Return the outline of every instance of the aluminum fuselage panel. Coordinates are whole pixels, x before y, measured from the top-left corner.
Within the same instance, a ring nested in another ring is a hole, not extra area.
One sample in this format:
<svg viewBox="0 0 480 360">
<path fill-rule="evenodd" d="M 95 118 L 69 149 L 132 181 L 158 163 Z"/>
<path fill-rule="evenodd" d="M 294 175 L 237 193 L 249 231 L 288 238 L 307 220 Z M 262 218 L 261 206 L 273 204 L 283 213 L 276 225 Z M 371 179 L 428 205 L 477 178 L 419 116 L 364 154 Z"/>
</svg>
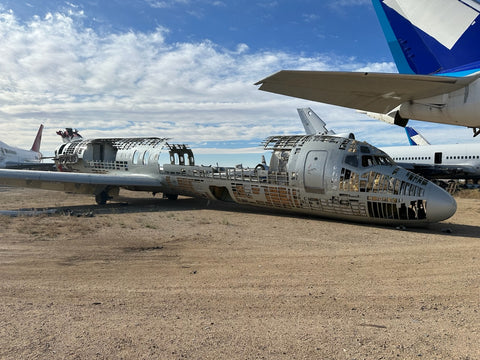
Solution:
<svg viewBox="0 0 480 360">
<path fill-rule="evenodd" d="M 114 192 L 121 188 L 143 191 L 161 192 L 167 195 L 183 195 L 216 200 L 222 200 L 268 208 L 279 209 L 340 219 L 387 224 L 419 224 L 440 221 L 453 215 L 456 209 L 455 201 L 449 194 L 429 181 L 398 166 L 382 151 L 366 143 L 350 139 L 320 135 L 270 137 L 265 142 L 265 149 L 273 151 L 269 166 L 252 169 L 204 166 L 195 165 L 192 151 L 184 145 L 169 145 L 165 139 L 152 138 L 127 142 L 120 139 L 104 139 L 84 140 L 62 145 L 56 152 L 56 162 L 59 173 L 0 171 L 0 184 L 95 194 Z"/>
</svg>

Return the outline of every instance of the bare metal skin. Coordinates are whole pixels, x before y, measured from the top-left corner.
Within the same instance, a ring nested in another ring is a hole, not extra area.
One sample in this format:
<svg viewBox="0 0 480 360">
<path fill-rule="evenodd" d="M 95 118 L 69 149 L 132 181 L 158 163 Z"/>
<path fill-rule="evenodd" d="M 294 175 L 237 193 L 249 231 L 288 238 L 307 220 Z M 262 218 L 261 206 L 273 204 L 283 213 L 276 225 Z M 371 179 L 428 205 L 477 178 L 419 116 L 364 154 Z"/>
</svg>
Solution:
<svg viewBox="0 0 480 360">
<path fill-rule="evenodd" d="M 259 164 L 255 169 L 196 166 L 193 153 L 186 145 L 171 144 L 160 138 L 105 139 L 78 140 L 63 144 L 56 150 L 55 161 L 59 172 L 22 171 L 0 170 L 0 184 L 82 193 L 94 194 L 98 203 L 102 204 L 117 194 L 120 188 L 164 194 L 167 198 L 174 199 L 179 195 L 226 201 L 325 217 L 370 223 L 394 225 L 420 225 L 445 220 L 456 212 L 456 201 L 445 191 L 431 182 L 398 166 L 382 151 L 366 143 L 351 139 L 326 135 L 307 135 L 303 136 L 274 136 L 265 140 L 265 149 L 273 151 L 269 166 Z"/>
</svg>

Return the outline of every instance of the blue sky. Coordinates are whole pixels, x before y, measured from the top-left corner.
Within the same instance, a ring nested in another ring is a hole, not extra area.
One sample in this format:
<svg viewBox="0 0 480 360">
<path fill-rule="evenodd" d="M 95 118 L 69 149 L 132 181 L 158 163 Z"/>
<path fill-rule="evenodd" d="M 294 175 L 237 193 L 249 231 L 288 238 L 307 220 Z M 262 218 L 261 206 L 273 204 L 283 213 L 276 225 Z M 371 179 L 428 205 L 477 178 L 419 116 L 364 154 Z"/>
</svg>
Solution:
<svg viewBox="0 0 480 360">
<path fill-rule="evenodd" d="M 255 82 L 281 69 L 396 72 L 396 68 L 381 30 L 370 0 L 223 1 L 219 0 L 87 0 L 81 1 L 41 0 L 0 0 L 0 139 L 14 146 L 29 147 L 40 123 L 46 124 L 42 152 L 50 155 L 61 139 L 54 132 L 66 126 L 77 127 L 85 137 L 115 136 L 148 136 L 171 137 L 173 142 L 184 142 L 190 145 L 198 157 L 208 153 L 218 153 L 219 162 L 255 164 L 261 150 L 257 145 L 269 135 L 302 133 L 303 129 L 297 115 L 296 107 L 311 107 L 337 132 L 354 131 L 358 138 L 379 146 L 407 144 L 403 129 L 372 120 L 352 110 L 258 91 Z M 472 141 L 471 132 L 465 128 L 416 122 L 411 122 L 432 143 Z"/>
</svg>

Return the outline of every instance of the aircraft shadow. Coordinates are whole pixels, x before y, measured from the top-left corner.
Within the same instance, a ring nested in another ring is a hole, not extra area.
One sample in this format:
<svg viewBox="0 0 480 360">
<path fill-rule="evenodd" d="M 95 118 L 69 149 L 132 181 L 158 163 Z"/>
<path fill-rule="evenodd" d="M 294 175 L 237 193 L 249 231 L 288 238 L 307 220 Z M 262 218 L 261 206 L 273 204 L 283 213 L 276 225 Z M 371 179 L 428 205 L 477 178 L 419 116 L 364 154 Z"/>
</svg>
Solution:
<svg viewBox="0 0 480 360">
<path fill-rule="evenodd" d="M 305 214 L 298 214 L 280 210 L 259 208 L 251 206 L 204 199 L 181 197 L 174 201 L 161 198 L 131 198 L 120 196 L 113 201 L 103 205 L 78 205 L 53 207 L 30 209 L 21 209 L 0 211 L 0 215 L 21 216 L 32 216 L 46 214 L 52 214 L 82 217 L 90 217 L 102 214 L 113 214 L 136 213 L 186 211 L 210 209 L 217 211 L 274 215 L 280 217 L 285 217 L 301 219 L 319 220 L 329 222 L 352 224 L 352 222 L 325 218 L 317 216 Z M 405 231 L 429 234 L 440 234 L 455 237 L 470 237 L 477 238 L 480 231 L 480 226 L 448 223 L 436 223 L 421 227 L 407 227 L 409 228 L 398 227 L 398 231 Z M 359 222 L 355 225 L 388 229 L 388 226 L 367 224 Z M 394 229 L 397 227 L 390 227 Z"/>
</svg>

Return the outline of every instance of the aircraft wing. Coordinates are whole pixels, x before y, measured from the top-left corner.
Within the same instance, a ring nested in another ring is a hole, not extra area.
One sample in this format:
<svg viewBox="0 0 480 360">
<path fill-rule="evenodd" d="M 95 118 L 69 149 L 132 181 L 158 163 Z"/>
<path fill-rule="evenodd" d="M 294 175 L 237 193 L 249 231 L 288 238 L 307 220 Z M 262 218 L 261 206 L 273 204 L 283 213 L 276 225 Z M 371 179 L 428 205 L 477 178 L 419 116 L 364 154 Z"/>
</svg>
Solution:
<svg viewBox="0 0 480 360">
<path fill-rule="evenodd" d="M 457 90 L 473 81 L 478 77 L 465 77 L 461 78 L 441 76 L 383 73 L 300 71 L 282 70 L 254 84 L 261 85 L 259 89 L 265 91 L 351 108 L 380 113 L 387 113 L 401 104 L 408 101 L 427 98 Z"/>
<path fill-rule="evenodd" d="M 128 174 L 122 175 L 91 174 L 68 172 L 59 172 L 20 170 L 0 169 L 0 184 L 20 187 L 37 188 L 49 190 L 67 191 L 74 192 L 84 192 L 85 189 L 103 189 L 108 186 L 125 187 L 154 188 L 161 188 L 162 185 L 160 180 L 147 175 L 132 175 Z"/>
<path fill-rule="evenodd" d="M 6 169 L 29 170 L 55 171 L 56 169 L 55 165 L 56 164 L 52 163 L 30 162 L 32 163 L 17 163 L 11 164 L 7 163 L 5 167 Z"/>
</svg>

